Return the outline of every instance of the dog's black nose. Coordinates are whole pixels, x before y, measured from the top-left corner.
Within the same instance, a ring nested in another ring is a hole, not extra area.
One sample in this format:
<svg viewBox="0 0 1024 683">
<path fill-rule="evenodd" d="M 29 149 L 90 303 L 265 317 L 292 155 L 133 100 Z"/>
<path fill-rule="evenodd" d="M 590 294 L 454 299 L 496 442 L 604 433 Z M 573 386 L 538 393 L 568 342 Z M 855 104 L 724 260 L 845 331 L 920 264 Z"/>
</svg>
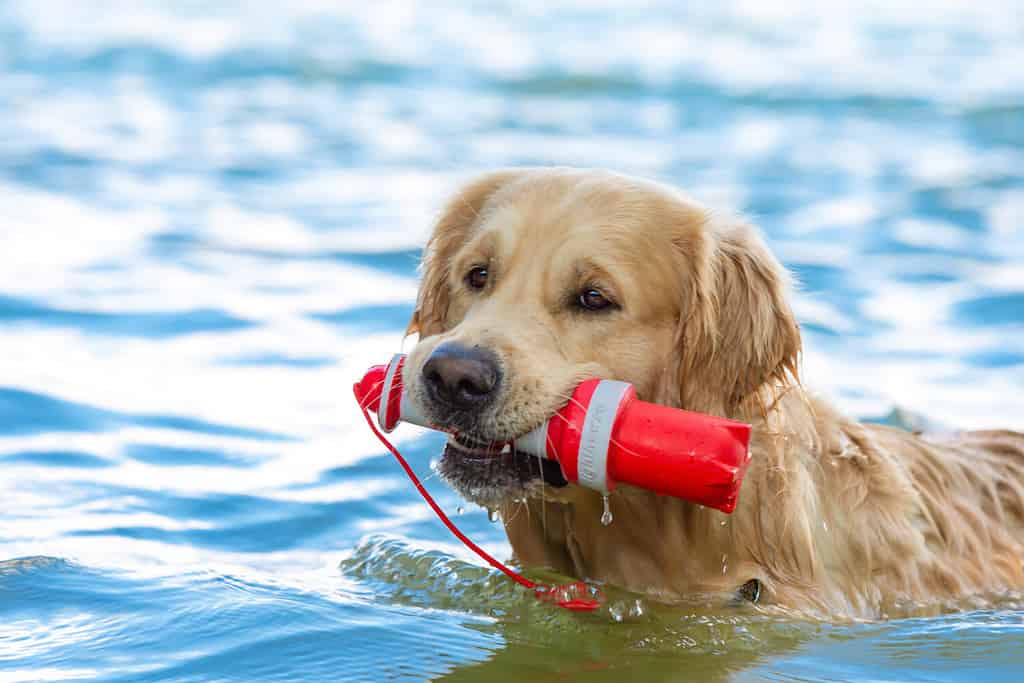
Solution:
<svg viewBox="0 0 1024 683">
<path fill-rule="evenodd" d="M 477 347 L 469 348 L 456 343 L 446 342 L 435 348 L 423 366 L 422 373 L 427 391 L 431 398 L 441 404 L 462 409 L 479 407 L 491 399 L 495 394 L 501 379 L 501 372 L 494 352 Z"/>
</svg>

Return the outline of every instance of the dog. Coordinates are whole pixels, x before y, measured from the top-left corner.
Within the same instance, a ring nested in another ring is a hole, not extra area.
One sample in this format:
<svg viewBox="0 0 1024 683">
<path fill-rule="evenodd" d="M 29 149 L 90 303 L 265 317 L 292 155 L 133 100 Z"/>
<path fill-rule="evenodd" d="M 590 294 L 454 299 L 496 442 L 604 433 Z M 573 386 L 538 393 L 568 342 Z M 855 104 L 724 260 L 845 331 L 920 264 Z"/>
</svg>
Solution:
<svg viewBox="0 0 1024 683">
<path fill-rule="evenodd" d="M 673 188 L 604 171 L 538 167 L 486 173 L 463 188 L 444 208 L 423 253 L 419 293 L 408 331 L 419 335 L 402 374 L 409 396 L 433 423 L 460 434 L 446 444 L 437 471 L 463 497 L 500 512 L 516 561 L 625 588 L 668 603 L 696 596 L 719 596 L 823 614 L 876 618 L 913 606 L 948 606 L 968 596 L 991 596 L 1024 588 L 1024 433 L 982 430 L 935 438 L 853 420 L 804 388 L 799 377 L 800 328 L 788 301 L 789 277 L 754 227 L 733 214 L 713 212 Z M 498 449 L 539 425 L 564 405 L 577 384 L 588 377 L 631 382 L 639 399 L 752 423 L 751 464 L 733 515 L 622 485 L 609 496 L 613 523 L 603 525 L 601 493 L 567 483 L 557 463 Z"/>
</svg>

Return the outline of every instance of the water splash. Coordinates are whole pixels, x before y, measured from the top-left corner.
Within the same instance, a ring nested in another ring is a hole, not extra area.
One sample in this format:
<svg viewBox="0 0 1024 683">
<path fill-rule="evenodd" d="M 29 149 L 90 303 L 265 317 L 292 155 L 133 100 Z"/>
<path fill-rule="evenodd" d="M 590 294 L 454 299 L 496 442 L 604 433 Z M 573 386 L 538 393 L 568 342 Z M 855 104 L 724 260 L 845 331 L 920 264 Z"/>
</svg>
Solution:
<svg viewBox="0 0 1024 683">
<path fill-rule="evenodd" d="M 606 527 L 612 524 L 613 520 L 613 516 L 610 507 L 609 495 L 607 494 L 602 495 L 603 511 L 600 520 L 601 524 Z"/>
</svg>

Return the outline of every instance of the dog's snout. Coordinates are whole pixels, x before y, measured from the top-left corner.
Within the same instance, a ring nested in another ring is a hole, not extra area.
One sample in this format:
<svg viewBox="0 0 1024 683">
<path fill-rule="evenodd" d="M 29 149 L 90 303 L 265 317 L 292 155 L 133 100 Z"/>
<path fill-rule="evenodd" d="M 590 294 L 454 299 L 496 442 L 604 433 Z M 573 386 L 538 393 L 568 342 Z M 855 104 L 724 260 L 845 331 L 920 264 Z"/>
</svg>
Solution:
<svg viewBox="0 0 1024 683">
<path fill-rule="evenodd" d="M 495 353 L 478 347 L 469 348 L 456 343 L 447 342 L 434 349 L 423 366 L 422 373 L 427 390 L 433 400 L 451 407 L 464 409 L 478 407 L 487 402 L 495 395 L 501 380 L 501 373 Z"/>
</svg>

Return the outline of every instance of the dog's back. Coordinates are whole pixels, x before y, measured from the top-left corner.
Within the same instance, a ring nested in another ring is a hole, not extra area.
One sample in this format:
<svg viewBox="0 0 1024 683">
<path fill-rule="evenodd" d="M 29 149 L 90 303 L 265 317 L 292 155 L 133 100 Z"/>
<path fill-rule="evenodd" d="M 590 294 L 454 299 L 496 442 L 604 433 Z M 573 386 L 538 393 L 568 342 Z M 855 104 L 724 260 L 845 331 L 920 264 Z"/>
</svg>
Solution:
<svg viewBox="0 0 1024 683">
<path fill-rule="evenodd" d="M 939 435 L 922 435 L 882 425 L 860 423 L 842 415 L 823 399 L 811 401 L 815 438 L 802 453 L 811 456 L 802 466 L 815 477 L 816 502 L 812 507 L 825 523 L 814 527 L 815 570 L 802 578 L 809 583 L 806 595 L 781 596 L 784 603 L 821 602 L 831 611 L 872 616 L 947 607 L 968 596 L 995 596 L 1024 588 L 1024 433 L 1009 431 L 981 431 Z M 779 406 L 791 419 L 803 411 L 799 401 L 790 400 Z"/>
<path fill-rule="evenodd" d="M 917 435 L 877 426 L 865 426 L 878 446 L 898 455 L 895 460 L 905 468 L 913 485 L 911 520 L 924 546 L 916 557 L 889 558 L 902 566 L 897 572 L 921 598 L 989 593 L 1024 587 L 1024 434 L 1007 430 L 966 432 L 942 436 Z"/>
</svg>

